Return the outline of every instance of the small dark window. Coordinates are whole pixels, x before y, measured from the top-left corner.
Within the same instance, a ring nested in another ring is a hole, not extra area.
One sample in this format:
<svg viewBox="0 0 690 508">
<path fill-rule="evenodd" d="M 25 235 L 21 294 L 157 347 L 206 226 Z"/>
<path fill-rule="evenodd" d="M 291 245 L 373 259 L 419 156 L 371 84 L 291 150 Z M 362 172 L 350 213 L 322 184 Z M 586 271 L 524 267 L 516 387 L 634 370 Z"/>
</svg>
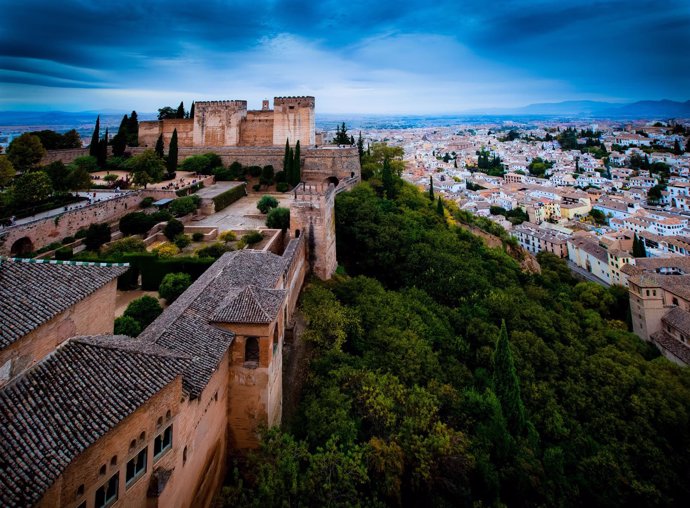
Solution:
<svg viewBox="0 0 690 508">
<path fill-rule="evenodd" d="M 106 466 L 107 465 L 103 464 L 100 469 L 99 472 L 100 475 L 105 475 L 106 473 Z"/>
<path fill-rule="evenodd" d="M 146 433 L 144 432 L 142 432 L 139 437 L 139 440 L 143 442 L 144 441 L 146 440 Z"/>
<path fill-rule="evenodd" d="M 247 337 L 245 344 L 245 362 L 251 362 L 249 361 L 258 362 L 259 360 L 259 340 L 255 337 Z"/>
<path fill-rule="evenodd" d="M 172 425 L 171 425 L 165 429 L 163 433 L 158 435 L 155 439 L 154 444 L 154 459 L 157 459 L 170 449 L 172 446 Z"/>
<path fill-rule="evenodd" d="M 158 427 L 162 426 L 163 420 L 162 416 L 161 418 L 160 416 L 157 421 L 157 427 Z"/>
<path fill-rule="evenodd" d="M 117 455 L 116 455 L 111 458 L 110 465 L 113 466 L 117 465 Z"/>
<path fill-rule="evenodd" d="M 183 466 L 186 463 L 187 459 L 187 450 L 188 450 L 186 446 L 185 447 L 183 450 Z"/>
<path fill-rule="evenodd" d="M 77 492 L 77 497 L 82 496 L 84 493 L 84 484 L 82 484 L 78 487 Z"/>
<path fill-rule="evenodd" d="M 126 469 L 126 486 L 128 487 L 146 472 L 147 464 L 147 455 L 148 447 L 144 447 L 135 457 L 128 461 Z"/>
<path fill-rule="evenodd" d="M 299 229 L 296 229 L 295 234 L 295 238 L 299 238 L 300 237 L 300 233 L 301 233 Z"/>
<path fill-rule="evenodd" d="M 119 473 L 116 473 L 103 485 L 96 491 L 95 500 L 95 508 L 104 508 L 114 503 L 118 498 L 118 493 Z"/>
<path fill-rule="evenodd" d="M 132 440 L 130 443 L 130 449 L 134 449 L 136 446 L 136 440 Z"/>
<path fill-rule="evenodd" d="M 678 299 L 675 297 L 672 298 L 673 305 L 678 306 L 679 304 Z"/>
<path fill-rule="evenodd" d="M 170 420 L 171 416 L 171 412 L 169 409 L 166 413 L 166 421 L 169 420 Z"/>
</svg>

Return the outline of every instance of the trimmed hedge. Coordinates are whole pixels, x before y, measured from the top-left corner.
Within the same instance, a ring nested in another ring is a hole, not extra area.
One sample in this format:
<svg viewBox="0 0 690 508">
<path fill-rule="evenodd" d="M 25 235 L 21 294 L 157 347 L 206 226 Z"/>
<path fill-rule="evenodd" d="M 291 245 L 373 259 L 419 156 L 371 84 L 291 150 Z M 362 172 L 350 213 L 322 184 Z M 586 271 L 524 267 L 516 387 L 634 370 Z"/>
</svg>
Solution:
<svg viewBox="0 0 690 508">
<path fill-rule="evenodd" d="M 245 185 L 240 185 L 220 194 L 213 198 L 215 213 L 225 208 L 246 195 Z"/>
<path fill-rule="evenodd" d="M 122 261 L 126 262 L 130 264 L 130 270 L 121 277 L 131 281 L 136 280 L 141 274 L 142 282 L 142 289 L 152 291 L 157 291 L 165 275 L 169 273 L 186 273 L 190 275 L 192 281 L 196 280 L 199 276 L 205 272 L 207 268 L 211 266 L 215 260 L 210 258 L 184 257 L 164 258 L 158 258 L 155 254 L 149 253 L 124 255 Z"/>
<path fill-rule="evenodd" d="M 186 188 L 182 189 L 176 191 L 176 195 L 179 197 L 182 197 L 193 194 L 204 187 L 204 183 L 202 182 L 197 182 L 197 183 L 190 186 Z"/>
</svg>

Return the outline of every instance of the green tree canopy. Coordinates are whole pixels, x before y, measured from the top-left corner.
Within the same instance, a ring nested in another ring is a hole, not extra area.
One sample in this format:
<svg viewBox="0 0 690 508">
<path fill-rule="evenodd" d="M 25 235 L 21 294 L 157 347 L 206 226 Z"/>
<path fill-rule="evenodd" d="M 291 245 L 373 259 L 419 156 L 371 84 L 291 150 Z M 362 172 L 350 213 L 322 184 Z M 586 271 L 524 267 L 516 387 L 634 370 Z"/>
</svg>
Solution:
<svg viewBox="0 0 690 508">
<path fill-rule="evenodd" d="M 267 227 L 274 229 L 280 229 L 284 231 L 289 229 L 290 223 L 290 212 L 289 208 L 281 207 L 276 207 L 278 208 L 273 208 L 269 211 L 266 219 L 266 223 Z"/>
<path fill-rule="evenodd" d="M 0 156 L 0 188 L 4 188 L 11 183 L 16 174 L 15 168 L 7 156 Z"/>
<path fill-rule="evenodd" d="M 132 301 L 127 307 L 124 313 L 124 316 L 130 317 L 136 321 L 140 326 L 142 330 L 155 320 L 162 312 L 163 310 L 157 299 L 151 296 L 146 295 Z"/>
<path fill-rule="evenodd" d="M 13 139 L 7 150 L 7 157 L 17 171 L 28 171 L 37 166 L 46 153 L 45 149 L 42 145 L 39 137 L 28 133 L 24 133 L 18 137 Z"/>
<path fill-rule="evenodd" d="M 160 297 L 165 299 L 168 304 L 169 304 L 176 300 L 192 283 L 190 275 L 186 273 L 167 273 L 161 282 L 159 289 L 159 293 Z"/>
<path fill-rule="evenodd" d="M 18 207 L 24 207 L 31 206 L 46 200 L 52 195 L 53 191 L 52 183 L 49 176 L 43 171 L 35 171 L 22 174 L 14 180 L 14 204 Z"/>
<path fill-rule="evenodd" d="M 132 176 L 132 180 L 134 184 L 146 187 L 147 184 L 161 181 L 165 171 L 165 164 L 157 155 L 153 150 L 148 149 L 143 152 L 129 159 L 126 166 Z"/>
</svg>

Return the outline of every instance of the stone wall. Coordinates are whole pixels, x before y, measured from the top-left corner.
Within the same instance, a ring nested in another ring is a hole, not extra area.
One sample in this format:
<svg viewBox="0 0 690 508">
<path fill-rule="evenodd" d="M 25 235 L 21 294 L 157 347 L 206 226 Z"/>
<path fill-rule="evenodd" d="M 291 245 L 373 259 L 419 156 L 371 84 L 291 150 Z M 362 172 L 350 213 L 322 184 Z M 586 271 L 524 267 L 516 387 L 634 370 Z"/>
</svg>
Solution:
<svg viewBox="0 0 690 508">
<path fill-rule="evenodd" d="M 177 424 L 182 388 L 180 375 L 175 380 L 140 407 L 76 458 L 50 488 L 39 503 L 39 507 L 78 506 L 85 500 L 88 506 L 94 506 L 96 490 L 114 475 L 119 474 L 117 506 L 147 507 L 147 492 L 154 469 L 178 470 L 176 465 L 181 462 L 182 451 L 179 430 Z M 147 446 L 147 468 L 145 473 L 129 486 L 125 484 L 127 462 Z M 173 425 L 173 447 L 154 462 L 153 450 L 155 437 L 171 424 Z M 163 423 L 159 428 L 156 421 L 162 417 Z M 84 491 L 81 495 L 77 494 L 81 484 Z M 181 503 L 176 506 L 192 506 L 191 502 L 186 505 Z M 171 418 L 167 419 L 165 415 L 170 410 Z M 105 474 L 101 474 L 101 468 L 105 468 Z"/>
<path fill-rule="evenodd" d="M 163 133 L 165 152 L 167 153 L 174 129 L 177 129 L 178 137 L 178 147 L 183 146 L 193 146 L 193 135 L 194 119 L 167 119 L 164 121 L 143 121 L 139 123 L 139 147 L 143 147 L 154 148 L 161 132 Z"/>
<path fill-rule="evenodd" d="M 240 146 L 271 146 L 273 143 L 274 119 L 274 112 L 269 110 L 267 111 L 247 111 L 247 117 L 240 123 Z"/>
<path fill-rule="evenodd" d="M 89 155 L 89 148 L 78 148 L 74 149 L 48 150 L 42 159 L 40 165 L 47 165 L 53 162 L 60 161 L 66 164 L 73 162 L 76 158 Z"/>
<path fill-rule="evenodd" d="M 91 223 L 113 222 L 118 220 L 124 215 L 132 211 L 136 211 L 143 195 L 135 190 L 124 194 L 120 197 L 63 213 L 58 216 L 37 220 L 28 224 L 10 227 L 0 232 L 0 255 L 10 255 L 12 246 L 19 239 L 26 237 L 32 242 L 32 250 L 36 250 L 53 242 L 58 241 L 67 236 L 73 236 L 80 228 L 88 228 Z"/>
<path fill-rule="evenodd" d="M 71 337 L 79 335 L 92 335 L 112 333 L 113 327 L 117 280 L 113 280 L 84 299 L 0 351 L 0 387 L 50 354 L 63 342 Z"/>
<path fill-rule="evenodd" d="M 240 138 L 240 124 L 247 115 L 247 101 L 206 101 L 195 103 L 194 129 L 193 136 L 193 147 L 211 147 L 238 146 Z"/>
</svg>

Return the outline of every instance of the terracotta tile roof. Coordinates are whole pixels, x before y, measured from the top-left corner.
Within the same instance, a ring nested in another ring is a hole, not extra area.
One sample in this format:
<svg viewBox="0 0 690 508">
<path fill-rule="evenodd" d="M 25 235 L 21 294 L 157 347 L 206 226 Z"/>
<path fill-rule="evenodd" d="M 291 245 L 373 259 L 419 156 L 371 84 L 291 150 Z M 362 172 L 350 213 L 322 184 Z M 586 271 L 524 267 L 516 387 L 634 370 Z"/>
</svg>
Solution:
<svg viewBox="0 0 690 508">
<path fill-rule="evenodd" d="M 212 317 L 212 321 L 228 323 L 252 323 L 256 324 L 272 322 L 276 317 L 287 294 L 286 290 L 265 289 L 249 285 L 235 294 L 229 294 Z"/>
<path fill-rule="evenodd" d="M 185 368 L 190 359 L 172 353 L 152 344 L 122 336 L 96 336 L 73 338 L 26 372 L 20 375 L 0 390 L 0 497 L 0 505 L 10 507 L 29 506 L 36 503 L 75 457 L 92 445 L 158 392 L 173 381 Z"/>
<path fill-rule="evenodd" d="M 662 321 L 668 323 L 669 325 L 686 334 L 690 334 L 690 312 L 684 310 L 677 306 L 672 309 L 664 316 L 662 317 Z"/>
<path fill-rule="evenodd" d="M 681 342 L 668 334 L 662 330 L 651 335 L 652 340 L 656 345 L 670 353 L 681 361 L 687 365 L 690 365 L 690 347 Z"/>
<path fill-rule="evenodd" d="M 37 262 L 29 260 L 0 259 L 0 335 L 0 348 L 4 348 L 66 310 L 96 291 L 112 280 L 126 272 L 128 265 L 111 265 L 103 263 L 64 263 Z"/>
</svg>

